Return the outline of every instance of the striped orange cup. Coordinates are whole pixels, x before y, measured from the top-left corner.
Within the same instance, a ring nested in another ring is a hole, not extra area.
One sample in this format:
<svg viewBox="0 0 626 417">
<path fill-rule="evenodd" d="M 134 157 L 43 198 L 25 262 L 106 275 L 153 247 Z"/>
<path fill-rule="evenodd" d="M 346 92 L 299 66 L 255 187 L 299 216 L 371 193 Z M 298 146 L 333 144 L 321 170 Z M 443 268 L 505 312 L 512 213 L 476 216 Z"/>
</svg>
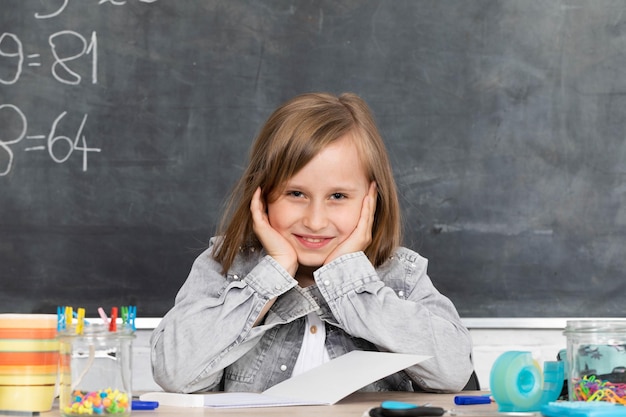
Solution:
<svg viewBox="0 0 626 417">
<path fill-rule="evenodd" d="M 58 342 L 56 338 L 57 316 L 53 314 L 0 314 L 0 410 L 7 411 L 41 412 L 51 410 L 55 395 L 58 371 Z"/>
</svg>

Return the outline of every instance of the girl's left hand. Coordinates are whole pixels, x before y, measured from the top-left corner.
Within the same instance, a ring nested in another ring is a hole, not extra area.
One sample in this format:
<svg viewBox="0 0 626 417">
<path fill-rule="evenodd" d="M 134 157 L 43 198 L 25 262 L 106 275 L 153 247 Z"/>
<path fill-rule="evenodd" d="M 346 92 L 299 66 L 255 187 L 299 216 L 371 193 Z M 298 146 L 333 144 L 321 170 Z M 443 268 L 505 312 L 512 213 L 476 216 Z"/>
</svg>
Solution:
<svg viewBox="0 0 626 417">
<path fill-rule="evenodd" d="M 326 259 L 324 264 L 328 264 L 333 260 L 343 255 L 365 250 L 372 241 L 372 229 L 375 216 L 377 196 L 377 187 L 376 182 L 372 181 L 369 188 L 368 193 L 364 198 L 359 220 L 355 228 L 348 238 L 337 247 Z"/>
</svg>

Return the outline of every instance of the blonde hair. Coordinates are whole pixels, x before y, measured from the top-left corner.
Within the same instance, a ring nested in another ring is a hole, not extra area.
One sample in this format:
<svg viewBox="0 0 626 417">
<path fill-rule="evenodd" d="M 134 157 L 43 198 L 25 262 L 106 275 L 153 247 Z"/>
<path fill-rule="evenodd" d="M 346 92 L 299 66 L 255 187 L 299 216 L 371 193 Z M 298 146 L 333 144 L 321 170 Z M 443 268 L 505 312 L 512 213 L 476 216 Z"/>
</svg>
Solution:
<svg viewBox="0 0 626 417">
<path fill-rule="evenodd" d="M 276 109 L 268 119 L 255 140 L 250 151 L 249 164 L 232 193 L 219 226 L 217 234 L 224 238 L 218 243 L 213 257 L 222 264 L 225 273 L 229 269 L 238 253 L 244 248 L 262 248 L 253 231 L 250 205 L 253 194 L 259 186 L 262 190 L 262 198 L 266 201 L 288 180 L 316 156 L 325 146 L 351 132 L 369 181 L 376 181 L 378 193 L 371 243 L 364 251 L 374 266 L 381 265 L 401 242 L 401 218 L 396 186 L 386 149 L 370 110 L 365 101 L 355 94 L 347 93 L 336 96 L 326 93 L 310 93 L 297 96 Z"/>
</svg>

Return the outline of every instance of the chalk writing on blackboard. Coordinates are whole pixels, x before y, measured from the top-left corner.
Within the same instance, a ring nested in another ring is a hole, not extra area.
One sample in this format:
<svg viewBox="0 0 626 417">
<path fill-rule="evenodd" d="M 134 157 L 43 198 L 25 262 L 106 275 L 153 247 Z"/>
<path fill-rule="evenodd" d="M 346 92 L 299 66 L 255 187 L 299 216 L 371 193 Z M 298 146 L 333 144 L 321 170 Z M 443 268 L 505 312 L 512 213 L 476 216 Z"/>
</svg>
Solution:
<svg viewBox="0 0 626 417">
<path fill-rule="evenodd" d="M 87 118 L 87 114 L 84 115 L 73 139 L 58 133 L 58 126 L 67 113 L 64 111 L 52 122 L 50 130 L 46 135 L 40 134 L 28 135 L 28 123 L 26 117 L 19 107 L 12 104 L 0 104 L 0 112 L 13 112 L 16 122 L 19 126 L 14 130 L 19 132 L 16 137 L 4 139 L 4 134 L 0 131 L 0 151 L 4 152 L 7 156 L 7 161 L 5 166 L 0 166 L 0 177 L 9 174 L 13 165 L 14 153 L 11 146 L 17 144 L 26 139 L 28 146 L 24 148 L 25 152 L 47 151 L 51 159 L 56 163 L 62 163 L 68 160 L 74 152 L 82 152 L 83 164 L 83 171 L 86 171 L 88 166 L 88 153 L 93 152 L 100 152 L 101 148 L 89 148 L 86 142 L 86 138 L 83 133 Z"/>
<path fill-rule="evenodd" d="M 79 59 L 87 55 L 91 55 L 90 59 L 91 67 L 91 84 L 97 84 L 97 76 L 98 57 L 97 48 L 97 35 L 95 31 L 91 34 L 89 41 L 79 33 L 68 30 L 64 30 L 51 34 L 48 39 L 51 53 L 54 59 L 50 69 L 53 76 L 59 82 L 70 85 L 77 85 L 81 83 L 82 79 L 81 75 L 71 69 L 70 65 L 72 61 Z M 41 53 L 25 53 L 21 40 L 16 34 L 5 32 L 0 37 L 0 58 L 4 60 L 11 60 L 14 73 L 0 78 L 0 83 L 7 85 L 15 84 L 19 80 L 25 65 L 29 67 L 41 67 Z M 76 38 L 80 42 L 82 47 L 79 51 L 68 56 L 60 55 L 57 48 L 61 42 L 75 42 Z"/>
<path fill-rule="evenodd" d="M 60 15 L 66 8 L 69 3 L 69 0 L 60 0 L 60 4 L 57 8 L 50 12 L 41 13 L 37 11 L 34 16 L 38 19 L 47 19 L 55 17 Z M 114 6 L 122 6 L 127 4 L 130 0 L 99 0 L 97 4 L 99 5 L 106 4 L 110 4 Z M 142 3 L 153 3 L 158 0 L 136 0 Z M 59 0 L 56 0 L 55 3 L 59 3 Z M 80 1 L 86 1 L 82 0 Z"/>
<path fill-rule="evenodd" d="M 42 59 L 42 50 L 26 50 L 18 34 L 4 31 L 0 36 L 0 62 L 7 70 L 0 74 L 0 84 L 9 85 L 18 84 L 25 69 L 31 68 L 35 71 L 42 67 L 42 62 L 52 61 L 49 70 L 53 78 L 60 83 L 73 86 L 86 82 L 93 84 L 98 84 L 98 40 L 96 30 L 87 36 L 71 30 L 62 30 L 48 35 L 49 59 Z M 51 123 L 49 131 L 35 134 L 29 134 L 27 117 L 18 105 L 10 103 L 0 103 L 0 116 L 12 121 L 0 128 L 0 176 L 5 176 L 10 173 L 15 163 L 16 145 L 23 141 L 28 145 L 23 148 L 23 152 L 47 152 L 52 161 L 59 164 L 68 160 L 73 153 L 82 153 L 82 169 L 87 172 L 89 152 L 102 152 L 100 148 L 88 147 L 84 132 L 88 114 L 84 115 L 75 133 L 72 137 L 59 133 L 66 128 L 66 123 L 61 124 L 68 111 L 61 112 Z M 70 4 L 70 0 L 46 0 L 40 7 L 47 10 L 39 10 L 34 13 L 35 19 L 49 19 L 61 15 Z M 94 5 L 102 5 L 123 6 L 132 1 L 143 3 L 153 3 L 158 0 L 93 0 Z M 74 67 L 78 60 L 88 60 L 89 73 L 79 73 Z"/>
</svg>

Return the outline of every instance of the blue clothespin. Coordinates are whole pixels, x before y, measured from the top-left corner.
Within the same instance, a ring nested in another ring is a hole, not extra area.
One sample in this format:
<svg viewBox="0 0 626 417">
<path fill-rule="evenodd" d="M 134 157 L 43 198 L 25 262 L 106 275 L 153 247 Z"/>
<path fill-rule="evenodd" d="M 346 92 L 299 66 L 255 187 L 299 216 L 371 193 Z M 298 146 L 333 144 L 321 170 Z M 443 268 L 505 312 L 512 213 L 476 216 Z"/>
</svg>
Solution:
<svg viewBox="0 0 626 417">
<path fill-rule="evenodd" d="M 129 320 L 129 324 L 134 332 L 136 329 L 135 321 L 137 313 L 137 309 L 136 306 L 129 306 L 128 309 Z"/>
<path fill-rule="evenodd" d="M 57 306 L 57 331 L 61 331 L 66 329 L 65 314 L 65 306 Z"/>
</svg>

